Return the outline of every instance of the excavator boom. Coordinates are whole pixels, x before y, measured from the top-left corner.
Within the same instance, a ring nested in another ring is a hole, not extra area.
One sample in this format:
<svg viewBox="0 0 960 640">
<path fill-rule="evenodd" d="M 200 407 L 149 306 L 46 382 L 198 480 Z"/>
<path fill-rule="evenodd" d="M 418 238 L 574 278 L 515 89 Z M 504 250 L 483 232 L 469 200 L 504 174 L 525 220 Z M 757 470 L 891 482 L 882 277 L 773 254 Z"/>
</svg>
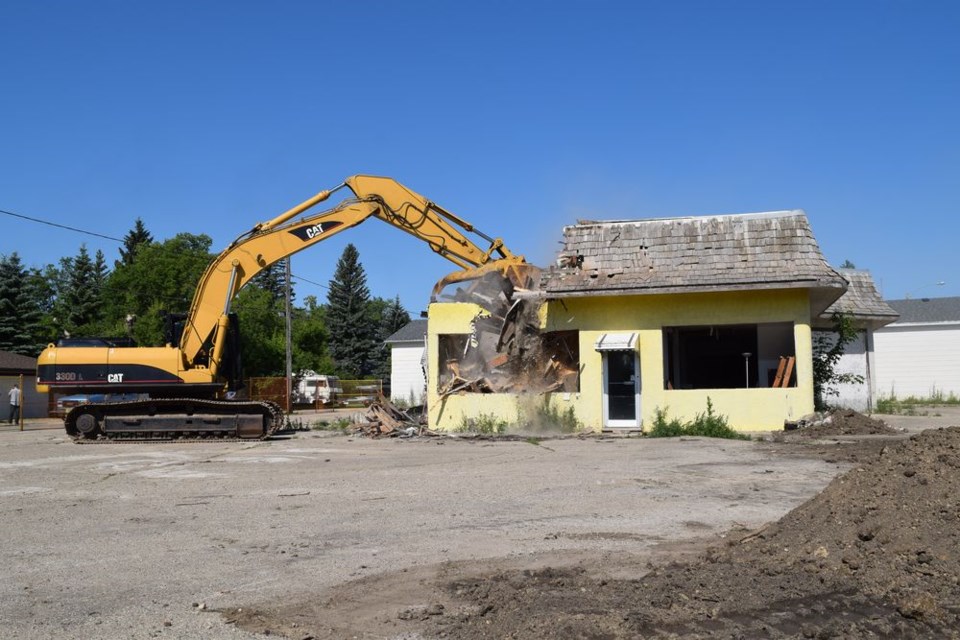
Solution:
<svg viewBox="0 0 960 640">
<path fill-rule="evenodd" d="M 261 223 L 238 238 L 210 263 L 197 288 L 180 343 L 186 363 L 205 363 L 216 372 L 223 341 L 219 339 L 234 296 L 252 278 L 263 269 L 280 260 L 374 217 L 423 241 L 434 251 L 462 268 L 439 281 L 432 292 L 435 298 L 447 284 L 475 279 L 495 270 L 510 279 L 515 287 L 527 287 L 534 267 L 505 247 L 502 240 L 482 233 L 467 222 L 390 178 L 362 175 L 349 177 L 339 187 L 323 191 L 269 221 Z M 355 197 L 330 210 L 293 220 L 344 187 L 350 188 Z M 467 232 L 489 243 L 484 249 L 468 237 Z"/>
</svg>

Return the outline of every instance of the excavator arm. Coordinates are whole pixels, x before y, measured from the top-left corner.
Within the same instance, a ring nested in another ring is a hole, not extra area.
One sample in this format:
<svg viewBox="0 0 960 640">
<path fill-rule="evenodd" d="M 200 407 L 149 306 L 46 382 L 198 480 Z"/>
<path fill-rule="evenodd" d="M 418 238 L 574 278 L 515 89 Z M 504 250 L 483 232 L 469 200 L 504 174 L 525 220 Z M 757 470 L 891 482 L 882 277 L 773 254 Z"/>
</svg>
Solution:
<svg viewBox="0 0 960 640">
<path fill-rule="evenodd" d="M 526 287 L 536 268 L 508 250 L 500 238 L 493 238 L 475 229 L 473 225 L 389 178 L 359 175 L 348 178 L 336 188 L 321 192 L 269 221 L 261 223 L 238 238 L 209 265 L 198 285 L 181 339 L 180 347 L 187 369 L 206 360 L 212 375 L 216 376 L 226 340 L 228 316 L 232 300 L 242 287 L 259 272 L 274 263 L 374 217 L 379 219 L 426 242 L 431 249 L 462 268 L 439 281 L 433 291 L 434 298 L 448 284 L 479 278 L 491 272 L 498 272 L 511 281 L 515 287 Z M 295 219 L 342 188 L 349 188 L 355 196 L 333 209 L 301 218 Z M 473 234 L 487 243 L 484 249 L 464 234 Z"/>
</svg>

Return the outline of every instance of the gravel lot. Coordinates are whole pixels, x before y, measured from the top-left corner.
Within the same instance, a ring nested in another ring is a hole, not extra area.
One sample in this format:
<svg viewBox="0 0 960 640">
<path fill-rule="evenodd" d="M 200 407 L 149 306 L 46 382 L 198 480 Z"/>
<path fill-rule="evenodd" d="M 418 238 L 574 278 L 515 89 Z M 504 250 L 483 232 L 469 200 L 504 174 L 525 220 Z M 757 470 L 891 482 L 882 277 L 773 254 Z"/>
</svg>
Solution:
<svg viewBox="0 0 960 640">
<path fill-rule="evenodd" d="M 259 638 L 228 623 L 237 608 L 268 609 L 319 600 L 332 589 L 384 579 L 380 588 L 392 590 L 373 598 L 389 619 L 405 607 L 420 605 L 413 582 L 432 572 L 458 571 L 498 563 L 525 567 L 601 556 L 627 570 L 640 565 L 666 543 L 715 537 L 737 526 L 751 528 L 776 519 L 820 490 L 849 464 L 779 454 L 765 444 L 701 439 L 579 438 L 539 442 L 489 442 L 458 439 L 365 440 L 305 431 L 266 442 L 191 444 L 74 444 L 56 428 L 0 432 L 0 554 L 2 638 Z M 377 633 L 358 621 L 361 637 L 392 637 L 388 627 Z"/>
</svg>

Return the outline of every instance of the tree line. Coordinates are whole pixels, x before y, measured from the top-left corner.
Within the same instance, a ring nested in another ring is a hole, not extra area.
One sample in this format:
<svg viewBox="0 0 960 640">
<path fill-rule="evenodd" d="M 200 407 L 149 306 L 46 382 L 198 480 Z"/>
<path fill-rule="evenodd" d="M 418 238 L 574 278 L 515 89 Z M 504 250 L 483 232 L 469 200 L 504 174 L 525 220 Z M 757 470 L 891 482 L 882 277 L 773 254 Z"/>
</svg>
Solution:
<svg viewBox="0 0 960 640">
<path fill-rule="evenodd" d="M 26 267 L 18 254 L 0 255 L 0 349 L 36 358 L 46 345 L 69 337 L 129 337 L 142 347 L 163 345 L 166 314 L 188 313 L 197 283 L 213 257 L 210 236 L 184 233 L 156 242 L 139 217 L 125 237 L 111 269 L 102 250 L 91 256 L 84 244 L 75 255 L 41 267 Z M 291 307 L 292 353 L 294 371 L 307 369 L 351 379 L 389 376 L 389 351 L 382 341 L 411 320 L 397 296 L 391 300 L 371 296 L 357 249 L 350 243 L 340 257 L 324 303 L 311 295 Z M 240 291 L 232 306 L 239 318 L 243 367 L 246 377 L 285 374 L 285 307 L 286 269 L 282 261 L 262 271 Z"/>
</svg>

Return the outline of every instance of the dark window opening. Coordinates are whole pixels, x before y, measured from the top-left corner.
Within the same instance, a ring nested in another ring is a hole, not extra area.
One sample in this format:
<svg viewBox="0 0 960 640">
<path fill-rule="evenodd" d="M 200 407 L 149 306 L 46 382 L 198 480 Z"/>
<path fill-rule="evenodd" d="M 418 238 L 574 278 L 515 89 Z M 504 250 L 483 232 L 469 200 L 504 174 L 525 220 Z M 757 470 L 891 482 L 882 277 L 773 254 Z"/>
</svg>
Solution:
<svg viewBox="0 0 960 640">
<path fill-rule="evenodd" d="M 793 323 L 766 323 L 749 325 L 722 325 L 687 327 L 667 327 L 663 329 L 664 351 L 664 388 L 669 389 L 710 389 L 772 387 L 796 387 L 795 349 Z"/>
</svg>

